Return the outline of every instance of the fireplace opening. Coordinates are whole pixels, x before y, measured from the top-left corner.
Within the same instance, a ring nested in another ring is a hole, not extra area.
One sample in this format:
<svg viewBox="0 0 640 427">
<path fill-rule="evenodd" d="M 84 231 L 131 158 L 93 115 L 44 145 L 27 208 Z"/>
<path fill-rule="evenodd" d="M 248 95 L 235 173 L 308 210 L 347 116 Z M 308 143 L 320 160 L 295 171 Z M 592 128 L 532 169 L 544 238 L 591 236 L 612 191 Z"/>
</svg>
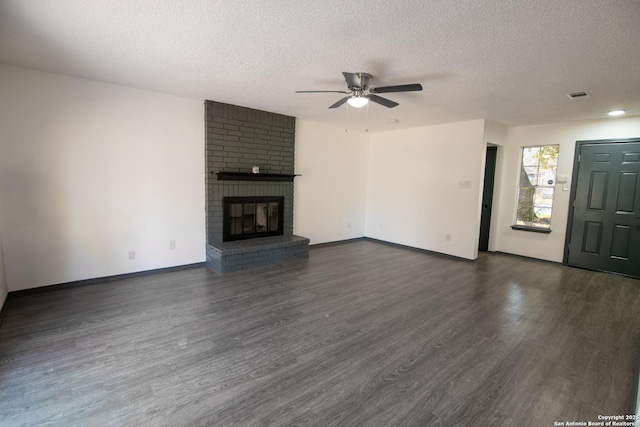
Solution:
<svg viewBox="0 0 640 427">
<path fill-rule="evenodd" d="M 284 197 L 280 196 L 262 196 L 258 197 L 223 197 L 223 241 L 230 241 L 263 237 L 278 235 L 283 235 L 283 225 Z"/>
</svg>

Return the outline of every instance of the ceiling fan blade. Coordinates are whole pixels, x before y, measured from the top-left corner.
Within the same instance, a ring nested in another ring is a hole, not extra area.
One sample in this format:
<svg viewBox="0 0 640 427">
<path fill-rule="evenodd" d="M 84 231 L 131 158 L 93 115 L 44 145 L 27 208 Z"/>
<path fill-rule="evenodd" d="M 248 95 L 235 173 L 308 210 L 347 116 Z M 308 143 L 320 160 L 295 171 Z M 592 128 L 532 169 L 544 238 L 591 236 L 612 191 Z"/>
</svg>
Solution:
<svg viewBox="0 0 640 427">
<path fill-rule="evenodd" d="M 399 104 L 395 102 L 388 99 L 371 94 L 368 97 L 371 102 L 374 102 L 389 108 L 393 108 L 399 105 Z"/>
<path fill-rule="evenodd" d="M 346 103 L 349 97 L 345 97 L 335 103 L 332 105 L 328 107 L 330 108 L 337 108 Z"/>
<path fill-rule="evenodd" d="M 343 91 L 322 91 L 312 90 L 310 91 L 295 91 L 295 93 L 341 93 L 346 94 L 351 92 Z"/>
<path fill-rule="evenodd" d="M 400 92 L 419 91 L 423 90 L 421 84 L 406 84 L 407 85 L 384 86 L 386 87 L 371 88 L 369 92 L 376 93 L 385 93 Z"/>
</svg>

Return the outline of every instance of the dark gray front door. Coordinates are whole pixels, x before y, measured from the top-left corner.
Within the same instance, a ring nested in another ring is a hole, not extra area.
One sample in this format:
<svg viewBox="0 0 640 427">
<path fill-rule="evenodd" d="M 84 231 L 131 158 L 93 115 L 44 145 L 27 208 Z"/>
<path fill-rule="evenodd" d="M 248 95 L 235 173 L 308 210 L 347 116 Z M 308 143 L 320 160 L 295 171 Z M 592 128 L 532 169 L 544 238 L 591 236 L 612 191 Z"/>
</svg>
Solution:
<svg viewBox="0 0 640 427">
<path fill-rule="evenodd" d="M 579 160 L 575 191 L 575 203 L 571 225 L 568 256 L 568 265 L 640 277 L 640 141 L 613 143 L 579 143 Z"/>
</svg>

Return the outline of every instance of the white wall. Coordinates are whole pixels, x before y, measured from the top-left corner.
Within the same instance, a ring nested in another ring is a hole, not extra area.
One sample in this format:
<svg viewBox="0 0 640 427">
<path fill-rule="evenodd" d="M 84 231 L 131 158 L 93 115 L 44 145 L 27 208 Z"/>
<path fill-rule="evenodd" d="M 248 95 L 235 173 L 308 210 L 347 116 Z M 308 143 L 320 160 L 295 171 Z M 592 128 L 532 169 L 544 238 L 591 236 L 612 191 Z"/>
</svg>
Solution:
<svg viewBox="0 0 640 427">
<path fill-rule="evenodd" d="M 484 119 L 464 122 L 370 134 L 366 236 L 382 240 L 470 259 L 477 257 L 482 189 L 486 146 L 484 139 Z"/>
<path fill-rule="evenodd" d="M 294 211 L 294 233 L 309 238 L 313 244 L 364 237 L 366 200 L 368 152 L 368 143 L 367 134 L 362 132 L 347 132 L 343 129 L 327 126 L 304 120 L 296 120 L 295 171 L 303 176 L 295 178 Z"/>
<path fill-rule="evenodd" d="M 558 262 L 562 262 L 569 205 L 570 191 L 562 191 L 562 184 L 557 184 L 555 192 L 550 234 L 544 234 L 521 231 L 515 231 L 510 228 L 515 219 L 515 207 L 521 147 L 552 144 L 560 145 L 558 175 L 567 175 L 571 180 L 576 140 L 587 140 L 640 137 L 640 116 L 626 118 L 585 121 L 508 128 L 508 143 L 504 150 L 504 163 L 500 191 L 501 208 L 497 221 L 497 250 L 510 253 Z"/>
<path fill-rule="evenodd" d="M 205 259 L 204 169 L 204 146 L 203 101 L 178 97 L 36 71 L 0 65 L 0 232 L 8 291 L 199 262 Z M 169 250 L 169 240 L 176 240 L 176 249 Z M 128 260 L 128 251 L 135 251 L 136 259 Z"/>
</svg>

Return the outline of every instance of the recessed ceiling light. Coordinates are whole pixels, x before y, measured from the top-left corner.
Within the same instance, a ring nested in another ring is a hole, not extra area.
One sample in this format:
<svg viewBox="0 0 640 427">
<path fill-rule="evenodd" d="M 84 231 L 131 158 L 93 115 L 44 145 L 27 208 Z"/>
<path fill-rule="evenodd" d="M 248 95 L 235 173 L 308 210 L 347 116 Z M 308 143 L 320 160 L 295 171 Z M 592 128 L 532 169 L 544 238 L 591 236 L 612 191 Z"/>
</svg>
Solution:
<svg viewBox="0 0 640 427">
<path fill-rule="evenodd" d="M 613 111 L 609 111 L 608 115 L 611 116 L 620 116 L 625 114 L 625 110 L 611 110 Z"/>
</svg>

